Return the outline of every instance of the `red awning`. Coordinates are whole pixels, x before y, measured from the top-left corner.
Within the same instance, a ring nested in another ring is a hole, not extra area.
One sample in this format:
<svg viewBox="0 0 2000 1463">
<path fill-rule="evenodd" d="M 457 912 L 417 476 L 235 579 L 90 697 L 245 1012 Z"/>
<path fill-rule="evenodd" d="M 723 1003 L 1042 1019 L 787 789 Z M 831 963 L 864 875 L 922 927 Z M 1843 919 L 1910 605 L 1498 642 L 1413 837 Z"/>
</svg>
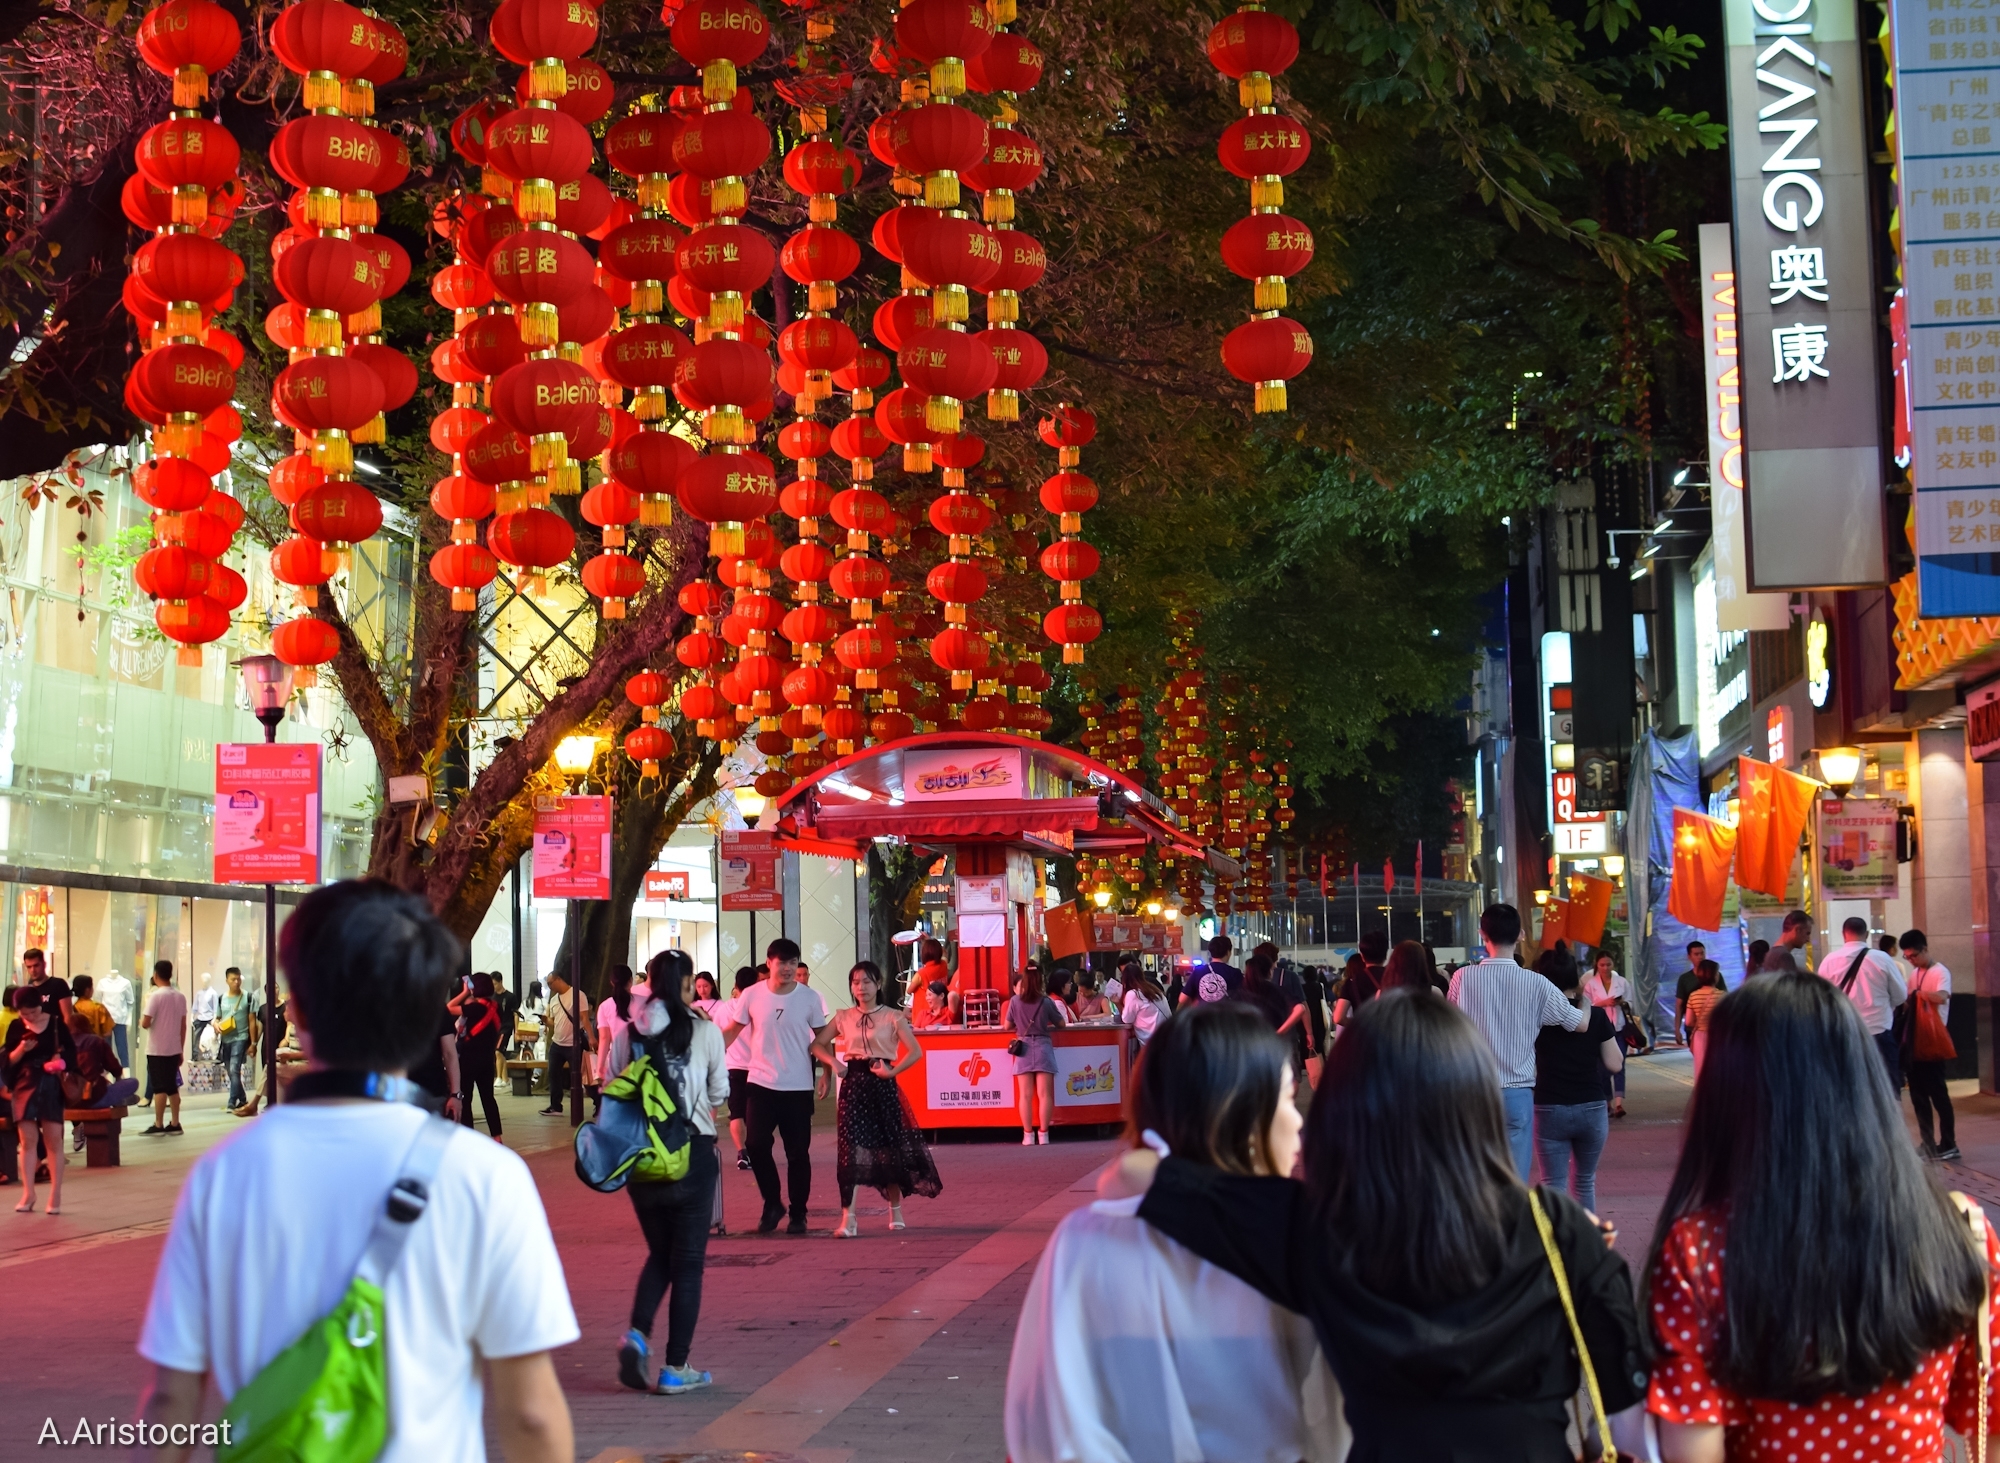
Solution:
<svg viewBox="0 0 2000 1463">
<path fill-rule="evenodd" d="M 1098 800 L 1093 797 L 1030 800 L 971 800 L 916 806 L 888 806 L 876 802 L 835 804 L 831 798 L 820 801 L 813 829 L 821 838 L 834 839 L 891 836 L 931 838 L 1008 837 L 1037 833 L 1088 830 L 1098 825 Z"/>
</svg>

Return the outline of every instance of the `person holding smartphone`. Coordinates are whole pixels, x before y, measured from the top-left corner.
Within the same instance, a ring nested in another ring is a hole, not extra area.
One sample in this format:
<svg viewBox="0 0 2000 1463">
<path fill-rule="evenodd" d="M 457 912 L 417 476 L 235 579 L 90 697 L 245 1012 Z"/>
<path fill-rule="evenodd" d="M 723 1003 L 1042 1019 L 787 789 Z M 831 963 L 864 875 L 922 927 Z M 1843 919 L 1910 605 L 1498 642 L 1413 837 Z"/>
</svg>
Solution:
<svg viewBox="0 0 2000 1463">
<path fill-rule="evenodd" d="M 883 1002 L 884 980 L 874 961 L 861 961 L 852 968 L 849 979 L 854 1005 L 838 1013 L 816 1036 L 813 1050 L 842 1078 L 837 1105 L 837 1174 L 844 1217 L 836 1237 L 856 1237 L 859 1232 L 853 1197 L 858 1187 L 876 1187 L 890 1205 L 892 1231 L 906 1228 L 901 1202 L 908 1192 L 936 1198 L 942 1182 L 907 1101 L 896 1084 L 897 1076 L 922 1059 L 923 1049 L 905 1012 Z"/>
</svg>

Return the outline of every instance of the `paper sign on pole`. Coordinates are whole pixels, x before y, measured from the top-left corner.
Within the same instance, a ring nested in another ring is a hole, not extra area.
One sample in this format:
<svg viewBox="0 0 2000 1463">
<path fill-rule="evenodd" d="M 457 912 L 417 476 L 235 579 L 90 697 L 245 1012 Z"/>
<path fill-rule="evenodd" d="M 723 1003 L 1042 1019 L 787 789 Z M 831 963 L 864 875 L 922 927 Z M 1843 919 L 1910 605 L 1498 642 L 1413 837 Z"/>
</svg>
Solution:
<svg viewBox="0 0 2000 1463">
<path fill-rule="evenodd" d="M 784 893 L 778 874 L 780 854 L 773 832 L 766 831 L 724 829 L 721 835 L 719 862 L 720 885 L 719 894 L 720 908 L 725 911 L 781 911 L 784 906 Z"/>
<path fill-rule="evenodd" d="M 1889 899 L 1898 896 L 1900 883 L 1895 844 L 1900 805 L 1893 800 L 1822 798 L 1820 804 L 1818 839 L 1820 884 L 1829 900 Z"/>
<path fill-rule="evenodd" d="M 611 875 L 612 798 L 600 795 L 537 797 L 534 837 L 533 894 L 538 898 L 605 900 L 612 898 Z"/>
<path fill-rule="evenodd" d="M 319 881 L 320 843 L 320 745 L 314 743 L 219 743 L 216 747 L 216 784 L 214 826 L 214 880 L 219 883 L 313 884 Z"/>
</svg>

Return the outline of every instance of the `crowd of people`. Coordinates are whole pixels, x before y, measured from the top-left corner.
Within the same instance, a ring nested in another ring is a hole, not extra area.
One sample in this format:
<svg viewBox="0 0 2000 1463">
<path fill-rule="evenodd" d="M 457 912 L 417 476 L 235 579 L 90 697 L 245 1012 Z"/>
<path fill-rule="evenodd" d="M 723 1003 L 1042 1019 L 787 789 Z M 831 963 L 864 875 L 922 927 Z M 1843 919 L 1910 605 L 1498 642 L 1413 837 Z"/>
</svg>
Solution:
<svg viewBox="0 0 2000 1463">
<path fill-rule="evenodd" d="M 1637 1284 L 1587 1181 L 1608 1122 L 1606 1084 L 1633 1043 L 1604 1007 L 1627 1000 L 1603 965 L 1585 979 L 1564 952 L 1545 952 L 1532 972 L 1515 963 L 1519 914 L 1499 904 L 1481 916 L 1486 958 L 1453 973 L 1445 1000 L 1420 981 L 1352 996 L 1302 1126 L 1291 1050 L 1251 1002 L 1191 1002 L 1159 1027 L 1139 1060 L 1126 1154 L 1100 1183 L 1100 1199 L 1059 1223 L 1034 1275 L 1014 1341 L 1004 1417 L 1011 1460 L 1186 1458 L 1531 1460 L 1628 1456 L 1679 1463 L 1748 1459 L 1914 1463 L 1943 1457 L 1947 1425 L 1989 1463 L 1994 1295 L 2000 1248 L 1978 1208 L 1947 1194 L 1906 1132 L 1877 1016 L 1903 1004 L 1900 969 L 1866 951 L 1864 926 L 1809 973 L 1783 962 L 1728 993 L 1693 979 L 1678 1002 L 1677 1021 L 1705 1036 L 1681 1151 Z M 1950 995 L 1919 930 L 1899 941 L 1914 970 L 1907 987 L 1937 1009 Z M 1522 1135 L 1532 1129 L 1548 1184 L 1531 1188 Z"/>
</svg>

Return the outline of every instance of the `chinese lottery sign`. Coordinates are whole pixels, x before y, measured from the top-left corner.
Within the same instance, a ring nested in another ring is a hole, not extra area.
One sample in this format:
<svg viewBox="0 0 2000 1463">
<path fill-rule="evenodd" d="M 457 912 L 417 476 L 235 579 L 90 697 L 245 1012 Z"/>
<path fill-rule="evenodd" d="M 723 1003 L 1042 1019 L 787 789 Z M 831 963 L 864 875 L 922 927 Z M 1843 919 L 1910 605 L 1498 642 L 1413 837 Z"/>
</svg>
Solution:
<svg viewBox="0 0 2000 1463">
<path fill-rule="evenodd" d="M 216 883 L 313 884 L 319 881 L 321 772 L 319 743 L 217 743 L 214 830 L 214 879 Z"/>
<path fill-rule="evenodd" d="M 720 909 L 727 911 L 775 911 L 784 909 L 784 892 L 778 875 L 779 853 L 773 832 L 729 829 L 722 832 L 718 859 Z"/>
<path fill-rule="evenodd" d="M 612 798 L 600 795 L 542 796 L 536 798 L 534 838 L 533 895 L 538 898 L 605 900 L 612 898 L 611 869 Z"/>
</svg>

